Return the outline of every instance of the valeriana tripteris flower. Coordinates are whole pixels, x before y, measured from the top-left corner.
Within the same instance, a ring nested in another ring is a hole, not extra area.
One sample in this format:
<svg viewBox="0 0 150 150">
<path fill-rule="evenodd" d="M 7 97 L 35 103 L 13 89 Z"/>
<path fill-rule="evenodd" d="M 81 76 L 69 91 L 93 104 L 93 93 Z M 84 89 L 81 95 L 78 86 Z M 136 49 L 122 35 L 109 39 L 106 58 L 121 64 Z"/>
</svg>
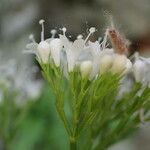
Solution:
<svg viewBox="0 0 150 150">
<path fill-rule="evenodd" d="M 56 33 L 56 31 L 54 30 L 51 31 L 52 35 L 52 37 L 48 39 L 44 40 L 44 20 L 40 20 L 39 23 L 42 27 L 41 36 L 41 42 L 39 44 L 35 42 L 34 38 L 32 37 L 34 36 L 30 36 L 30 38 L 32 41 L 32 43 L 28 44 L 27 47 L 28 50 L 25 52 L 30 52 L 36 54 L 36 55 L 41 62 L 42 60 L 42 63 L 47 64 L 45 63 L 49 63 L 50 55 L 53 59 L 54 63 L 55 63 L 57 67 L 58 66 L 60 65 L 60 50 L 62 49 L 62 45 L 60 39 L 56 38 L 54 38 Z"/>
<path fill-rule="evenodd" d="M 63 28 L 62 31 L 63 31 L 63 35 L 58 35 L 60 36 L 60 40 L 62 41 L 64 48 L 65 52 L 66 52 L 68 68 L 68 72 L 72 72 L 75 66 L 77 60 L 79 56 L 79 55 L 84 48 L 84 40 L 82 39 L 78 39 L 73 42 L 69 41 L 69 40 L 66 36 L 65 34 L 66 30 L 66 28 Z"/>
<path fill-rule="evenodd" d="M 100 143 L 94 141 L 102 141 L 102 149 L 106 149 L 108 146 L 104 144 L 107 140 L 112 140 L 112 138 L 106 138 L 113 136 L 113 132 L 118 139 L 116 132 L 118 128 L 128 132 L 131 124 L 132 130 L 137 125 L 137 121 L 139 117 L 137 112 L 143 105 L 139 106 L 139 97 L 136 96 L 142 96 L 144 105 L 145 105 L 148 92 L 149 89 L 144 88 L 141 92 L 141 95 L 137 95 L 141 87 L 141 84 L 135 84 L 135 87 L 133 86 L 135 82 L 134 79 L 132 63 L 128 57 L 129 52 L 127 43 L 116 30 L 111 28 L 106 30 L 105 36 L 102 42 L 98 40 L 91 42 L 88 38 L 97 30 L 93 27 L 90 28 L 88 36 L 84 39 L 80 33 L 76 40 L 72 41 L 67 38 L 66 33 L 67 29 L 65 27 L 61 29 L 63 33 L 59 34 L 59 38 L 52 37 L 49 39 L 43 41 L 44 37 L 41 38 L 42 41 L 37 45 L 40 47 L 40 56 L 39 53 L 39 48 L 36 49 L 37 53 L 38 61 L 41 66 L 43 74 L 53 90 L 56 98 L 56 108 L 60 117 L 63 122 L 70 139 L 70 149 L 76 150 L 77 148 L 76 144 L 82 130 L 89 125 L 89 131 L 92 126 L 92 136 L 93 142 L 91 146 L 94 150 L 98 150 Z M 107 37 L 109 37 L 114 48 L 108 48 Z M 39 46 L 41 42 L 46 42 L 45 48 L 49 51 L 44 51 L 45 50 Z M 66 114 L 65 109 L 67 105 L 69 108 L 69 118 Z M 121 134 L 123 133 L 119 131 L 119 139 Z M 105 127 L 108 127 L 105 134 Z M 112 141 L 108 141 L 108 143 L 112 143 Z M 100 138 L 104 137 L 104 139 Z"/>
<path fill-rule="evenodd" d="M 89 33 L 86 39 L 84 40 L 82 35 L 79 35 L 77 38 L 74 42 L 69 41 L 65 34 L 66 30 L 66 28 L 63 28 L 63 35 L 60 35 L 60 38 L 63 44 L 65 52 L 66 52 L 68 67 L 68 72 L 72 72 L 77 63 L 82 62 L 84 60 L 88 60 L 93 58 L 91 57 L 94 57 L 92 62 L 95 67 L 95 61 L 98 59 L 95 57 L 99 57 L 100 49 L 100 44 L 98 42 L 92 43 L 93 42 L 88 42 L 88 40 L 91 34 L 92 34 L 97 30 L 93 27 L 92 26 L 89 30 Z M 92 58 L 89 58 L 90 57 Z"/>
<path fill-rule="evenodd" d="M 89 33 L 86 39 L 84 40 L 82 35 L 78 36 L 76 40 L 73 42 L 69 40 L 66 36 L 66 27 L 62 28 L 62 30 L 63 34 L 59 34 L 59 38 L 55 38 L 54 34 L 57 32 L 53 32 L 53 34 L 51 38 L 44 40 L 44 20 L 40 20 L 39 22 L 42 26 L 41 38 L 41 42 L 39 44 L 34 41 L 33 37 L 29 37 L 31 38 L 33 42 L 31 44 L 27 45 L 27 49 L 32 49 L 31 53 L 32 52 L 33 52 L 37 55 L 38 59 L 42 61 L 42 63 L 46 64 L 51 62 L 50 59 L 53 59 L 54 63 L 56 66 L 60 66 L 62 62 L 61 61 L 61 60 L 66 61 L 67 67 L 67 69 L 66 69 L 68 73 L 73 71 L 76 65 L 80 65 L 83 61 L 90 61 L 92 62 L 92 66 L 91 73 L 89 73 L 89 78 L 94 78 L 97 74 L 102 73 L 103 73 L 110 70 L 114 73 L 119 73 L 123 72 L 123 71 L 127 73 L 131 69 L 132 65 L 130 61 L 125 55 L 121 54 L 116 54 L 114 50 L 110 48 L 106 48 L 107 39 L 109 31 L 107 29 L 106 31 L 104 39 L 102 43 L 100 43 L 97 41 L 93 42 L 89 41 L 89 37 L 97 30 L 93 27 L 89 28 Z M 61 55 L 62 51 L 66 56 L 65 58 Z"/>
</svg>

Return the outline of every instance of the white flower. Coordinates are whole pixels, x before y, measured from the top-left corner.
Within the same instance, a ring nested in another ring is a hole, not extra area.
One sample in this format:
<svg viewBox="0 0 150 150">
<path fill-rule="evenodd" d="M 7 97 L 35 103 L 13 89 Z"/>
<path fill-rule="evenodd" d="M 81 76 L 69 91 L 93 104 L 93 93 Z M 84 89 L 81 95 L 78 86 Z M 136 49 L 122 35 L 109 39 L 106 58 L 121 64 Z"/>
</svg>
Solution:
<svg viewBox="0 0 150 150">
<path fill-rule="evenodd" d="M 82 38 L 83 36 L 82 35 L 78 36 L 76 40 L 73 42 L 69 41 L 67 37 L 65 36 L 66 28 L 64 28 L 62 29 L 63 33 L 63 35 L 60 35 L 60 38 L 63 44 L 64 48 L 64 49 L 66 52 L 67 58 L 68 68 L 68 72 L 72 72 L 73 71 L 75 66 L 78 62 L 81 55 L 85 58 L 84 54 L 87 55 L 88 50 L 91 49 L 92 46 L 87 42 L 91 34 L 92 34 L 97 30 L 93 27 L 92 26 L 89 30 L 89 33 L 86 39 L 84 41 Z M 85 59 L 87 60 L 90 58 Z"/>
<path fill-rule="evenodd" d="M 56 38 L 52 40 L 49 45 L 50 45 L 51 57 L 53 58 L 54 62 L 57 67 L 60 66 L 60 53 L 62 49 L 62 43 L 60 39 L 58 38 Z"/>
<path fill-rule="evenodd" d="M 92 61 L 83 61 L 80 65 L 80 70 L 82 78 L 89 77 L 92 71 Z"/>
<path fill-rule="evenodd" d="M 69 41 L 67 37 L 65 35 L 66 30 L 65 30 L 63 35 L 60 35 L 60 39 L 62 42 L 63 47 L 64 45 L 64 49 L 65 51 L 67 56 L 68 72 L 72 72 L 76 64 L 77 60 L 79 56 L 79 55 L 84 48 L 85 43 L 83 39 L 78 39 L 73 42 L 73 43 Z"/>
<path fill-rule="evenodd" d="M 45 64 L 48 63 L 50 56 L 50 52 L 51 52 L 49 43 L 53 40 L 56 33 L 56 30 L 53 30 L 51 31 L 52 37 L 48 39 L 44 40 L 44 21 L 43 19 L 39 21 L 39 23 L 42 27 L 41 36 L 41 42 L 39 44 L 37 43 L 36 42 L 33 35 L 30 35 L 29 38 L 31 41 L 31 43 L 29 44 L 27 44 L 26 49 L 28 50 L 25 50 L 25 53 L 32 53 L 36 55 L 41 62 Z"/>
<path fill-rule="evenodd" d="M 89 40 L 88 44 L 88 48 L 90 53 L 91 53 L 93 65 L 93 70 L 92 71 L 91 78 L 95 77 L 99 72 L 100 56 L 101 58 L 102 51 L 100 45 L 98 41 L 94 42 L 90 42 Z"/>
<path fill-rule="evenodd" d="M 51 52 L 50 45 L 45 41 L 41 41 L 38 45 L 37 49 L 38 53 L 39 60 L 43 62 L 41 63 L 45 63 L 44 64 L 48 63 L 50 56 L 50 50 Z"/>
</svg>

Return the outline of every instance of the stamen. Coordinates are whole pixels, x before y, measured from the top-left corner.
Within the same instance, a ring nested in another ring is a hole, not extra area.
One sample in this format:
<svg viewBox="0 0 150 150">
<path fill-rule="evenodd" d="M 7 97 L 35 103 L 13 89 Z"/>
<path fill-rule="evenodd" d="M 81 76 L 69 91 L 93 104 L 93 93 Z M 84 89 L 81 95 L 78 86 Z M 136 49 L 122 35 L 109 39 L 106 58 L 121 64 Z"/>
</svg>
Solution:
<svg viewBox="0 0 150 150">
<path fill-rule="evenodd" d="M 29 40 L 31 40 L 31 42 L 36 43 L 35 40 L 34 35 L 32 34 L 29 35 Z"/>
<path fill-rule="evenodd" d="M 44 41 L 44 24 L 45 20 L 42 19 L 39 21 L 39 25 L 40 24 L 42 28 L 41 35 L 41 41 Z"/>
<path fill-rule="evenodd" d="M 52 29 L 51 32 L 52 35 L 51 38 L 54 38 L 57 32 L 55 29 Z"/>
<path fill-rule="evenodd" d="M 96 32 L 96 28 L 94 27 L 92 27 L 89 29 L 89 33 L 86 39 L 85 40 L 85 44 L 91 35 L 92 34 L 95 32 Z"/>
<path fill-rule="evenodd" d="M 61 30 L 63 31 L 63 34 L 64 36 L 67 30 L 64 26 Z"/>
</svg>

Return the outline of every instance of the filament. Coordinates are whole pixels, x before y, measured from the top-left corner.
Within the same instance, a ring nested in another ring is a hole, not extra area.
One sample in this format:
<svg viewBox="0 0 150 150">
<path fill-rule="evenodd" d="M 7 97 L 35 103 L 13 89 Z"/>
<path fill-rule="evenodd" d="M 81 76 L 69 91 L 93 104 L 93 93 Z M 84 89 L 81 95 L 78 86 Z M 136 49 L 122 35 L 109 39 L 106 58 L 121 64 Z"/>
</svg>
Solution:
<svg viewBox="0 0 150 150">
<path fill-rule="evenodd" d="M 39 25 L 40 24 L 42 28 L 41 35 L 41 41 L 44 41 L 44 24 L 45 20 L 42 19 L 39 21 Z"/>
<path fill-rule="evenodd" d="M 91 27 L 89 30 L 89 33 L 86 39 L 85 38 L 85 43 L 86 43 L 91 35 L 92 34 L 95 32 L 96 32 L 96 31 L 95 27 Z"/>
<path fill-rule="evenodd" d="M 51 29 L 51 34 L 52 34 L 51 38 L 54 38 L 57 32 L 54 28 L 52 31 Z"/>
<path fill-rule="evenodd" d="M 63 31 L 63 32 L 64 37 L 67 30 L 64 26 L 61 30 Z"/>
</svg>

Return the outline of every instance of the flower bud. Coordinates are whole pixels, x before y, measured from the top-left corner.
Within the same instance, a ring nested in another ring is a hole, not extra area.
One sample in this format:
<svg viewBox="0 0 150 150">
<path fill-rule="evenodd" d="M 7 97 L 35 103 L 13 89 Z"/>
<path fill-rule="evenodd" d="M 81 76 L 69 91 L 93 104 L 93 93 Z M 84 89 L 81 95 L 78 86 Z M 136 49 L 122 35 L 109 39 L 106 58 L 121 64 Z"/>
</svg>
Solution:
<svg viewBox="0 0 150 150">
<path fill-rule="evenodd" d="M 57 39 L 53 39 L 50 43 L 50 45 L 51 55 L 53 59 L 56 66 L 60 66 L 60 52 L 62 49 L 62 43 L 60 39 L 56 38 Z"/>
<path fill-rule="evenodd" d="M 89 77 L 92 71 L 93 65 L 92 67 L 92 62 L 90 61 L 83 61 L 80 66 L 80 70 L 82 78 Z"/>
<path fill-rule="evenodd" d="M 42 63 L 46 64 L 47 63 L 48 63 L 50 55 L 50 48 L 49 44 L 45 41 L 41 41 L 38 45 L 37 49 L 40 60 L 41 58 Z"/>
<path fill-rule="evenodd" d="M 133 71 L 135 78 L 136 82 L 142 82 L 144 77 L 145 69 L 145 63 L 144 62 L 140 60 L 136 60 L 136 61 L 133 66 Z"/>
<path fill-rule="evenodd" d="M 113 61 L 113 56 L 111 55 L 105 55 L 101 58 L 100 63 L 100 73 L 102 74 L 106 72 L 112 67 Z"/>
<path fill-rule="evenodd" d="M 112 73 L 116 74 L 116 73 L 120 74 L 126 69 L 127 61 L 127 57 L 124 55 L 122 55 L 116 54 L 115 57 L 112 68 L 111 69 Z"/>
</svg>

